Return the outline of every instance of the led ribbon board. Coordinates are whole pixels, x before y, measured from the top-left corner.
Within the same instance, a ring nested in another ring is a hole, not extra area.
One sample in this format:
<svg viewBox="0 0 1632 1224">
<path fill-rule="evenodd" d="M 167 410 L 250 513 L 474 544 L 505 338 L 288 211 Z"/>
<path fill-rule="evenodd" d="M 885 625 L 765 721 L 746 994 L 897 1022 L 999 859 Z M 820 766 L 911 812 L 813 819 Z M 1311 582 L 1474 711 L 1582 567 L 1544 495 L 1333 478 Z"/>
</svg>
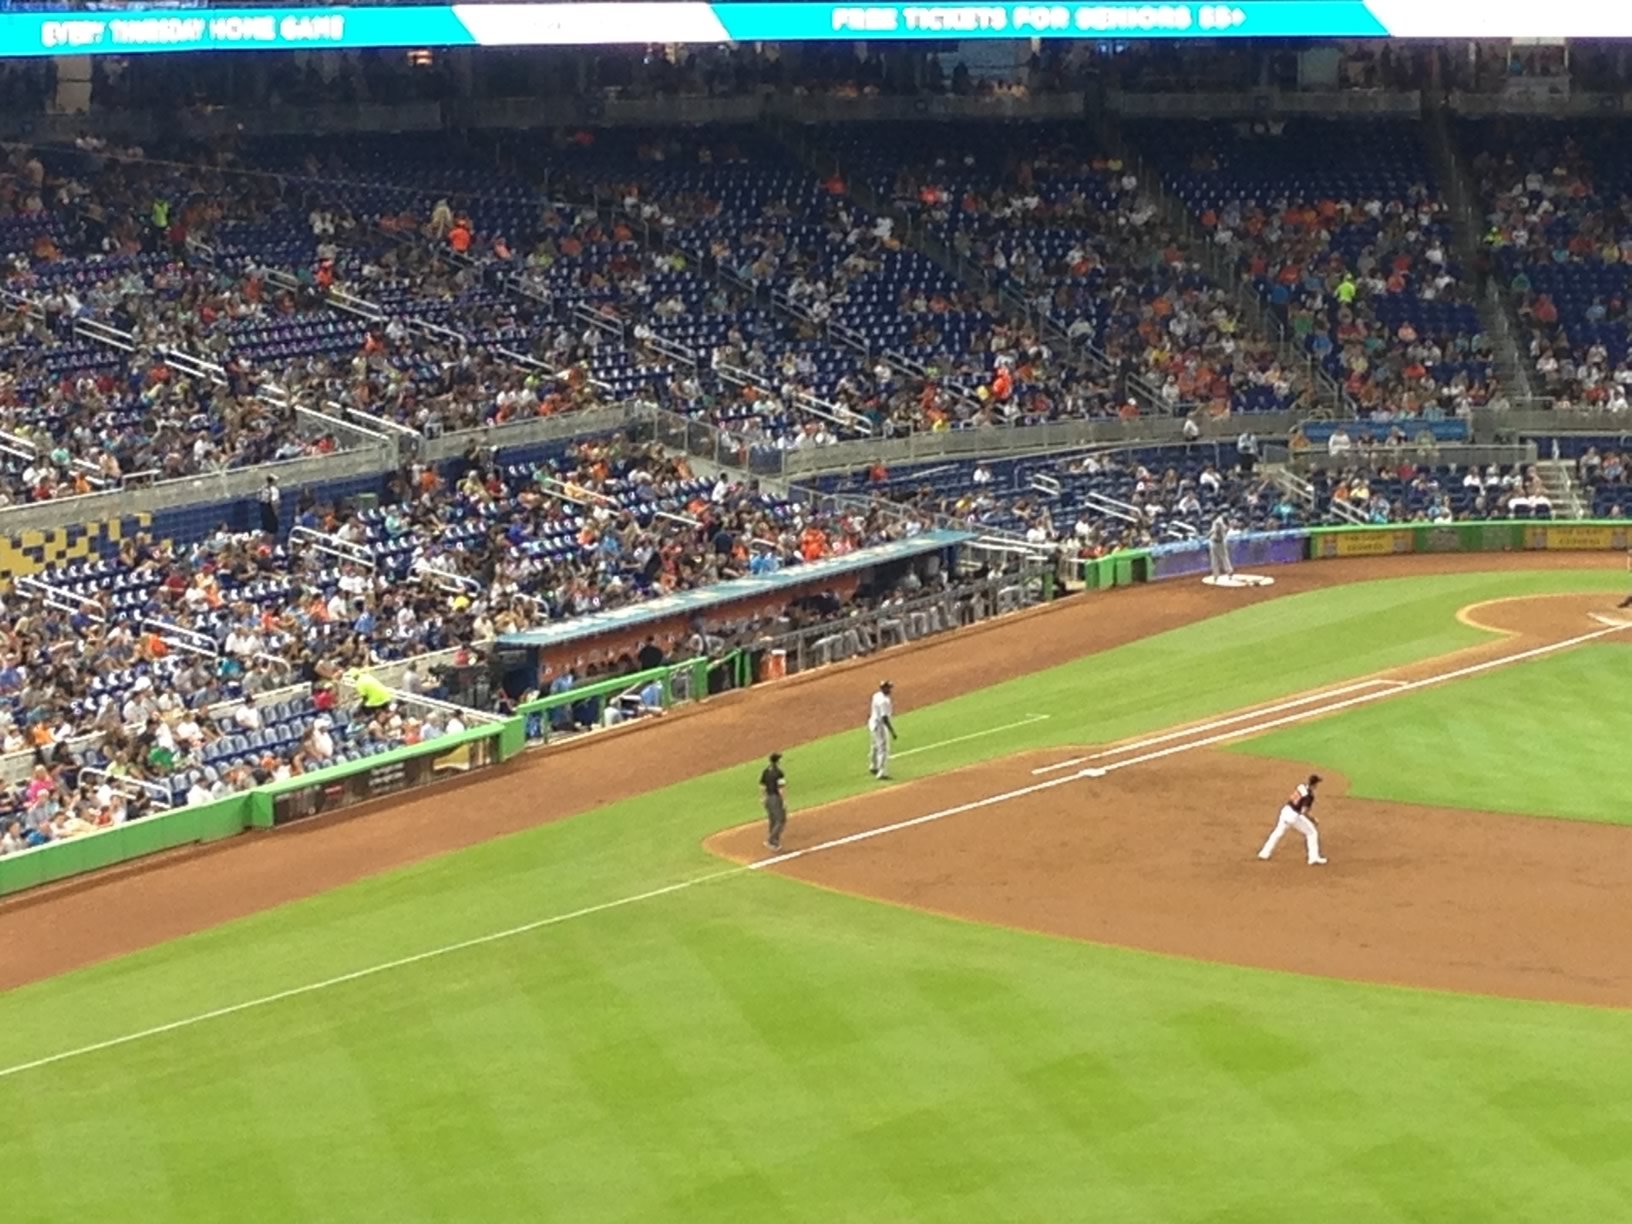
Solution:
<svg viewBox="0 0 1632 1224">
<path fill-rule="evenodd" d="M 651 3 L 547 3 L 380 7 L 187 9 L 149 8 L 93 12 L 0 12 L 0 56 L 138 53 L 164 51 L 465 46 L 523 46 L 826 40 L 1080 38 L 1355 37 L 1489 38 L 1632 37 L 1632 0 L 1259 0 L 1238 0 L 1234 3 L 1147 3 L 1119 0 L 1072 4 L 916 4 L 746 3 L 675 0 Z"/>
</svg>

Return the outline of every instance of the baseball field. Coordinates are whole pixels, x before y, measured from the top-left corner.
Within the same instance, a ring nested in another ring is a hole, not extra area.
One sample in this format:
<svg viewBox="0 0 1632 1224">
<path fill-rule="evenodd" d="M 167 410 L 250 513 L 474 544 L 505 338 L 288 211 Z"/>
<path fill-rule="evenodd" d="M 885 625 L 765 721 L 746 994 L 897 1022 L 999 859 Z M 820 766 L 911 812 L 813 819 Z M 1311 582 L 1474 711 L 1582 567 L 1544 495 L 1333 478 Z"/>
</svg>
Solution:
<svg viewBox="0 0 1632 1224">
<path fill-rule="evenodd" d="M 10 1220 L 1089 1221 L 1603 1221 L 1632 1219 L 1632 702 L 1632 630 L 1616 611 L 1627 574 L 1603 556 L 1541 555 L 1305 563 L 1256 592 L 1173 584 L 1091 595 L 904 651 L 710 702 L 651 726 L 525 757 L 500 772 L 350 817 L 244 839 L 0 905 L 0 1109 L 9 1139 L 0 1211 Z M 1312 771 L 1325 776 L 1316 810 L 1328 866 L 1308 867 L 1296 833 L 1267 864 L 1254 857 L 1289 790 Z M 754 779 L 773 748 L 784 750 L 792 819 L 780 857 L 764 849 Z M 900 740 L 887 784 L 866 773 L 866 699 L 884 677 L 894 681 Z"/>
</svg>

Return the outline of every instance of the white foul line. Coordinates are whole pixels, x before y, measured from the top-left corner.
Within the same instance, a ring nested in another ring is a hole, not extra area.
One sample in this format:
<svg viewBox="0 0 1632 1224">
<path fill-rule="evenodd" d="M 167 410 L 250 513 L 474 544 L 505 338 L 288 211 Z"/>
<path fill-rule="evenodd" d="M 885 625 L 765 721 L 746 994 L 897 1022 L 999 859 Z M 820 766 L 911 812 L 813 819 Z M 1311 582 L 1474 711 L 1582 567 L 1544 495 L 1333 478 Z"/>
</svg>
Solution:
<svg viewBox="0 0 1632 1224">
<path fill-rule="evenodd" d="M 649 900 L 743 872 L 744 866 L 726 868 L 636 894 L 604 902 L 384 962 L 336 976 L 223 1007 L 95 1043 L 1 1068 L 0 1079 L 81 1056 L 109 1049 L 358 980 L 467 949 L 493 943 L 576 919 Z"/>
<path fill-rule="evenodd" d="M 744 865 L 743 870 L 756 871 L 786 863 L 807 856 L 858 843 L 886 834 L 938 821 L 946 818 L 1029 795 L 1078 780 L 1078 775 L 1064 775 L 923 815 L 860 831 L 801 849 L 779 853 L 772 857 Z"/>
<path fill-rule="evenodd" d="M 1339 688 L 1326 690 L 1270 706 L 1252 710 L 1209 722 L 1189 726 L 1154 737 L 1122 744 L 1115 747 L 1083 756 L 1075 757 L 1032 769 L 1031 773 L 1038 776 L 1094 761 L 1185 738 L 1192 735 L 1251 720 L 1290 709 L 1313 704 L 1350 693 L 1385 686 L 1400 686 L 1406 682 L 1374 678 L 1353 683 Z"/>
<path fill-rule="evenodd" d="M 0 1080 L 84 1055 L 92 1054 L 402 968 L 464 950 L 494 943 L 577 919 L 669 895 L 703 884 L 755 870 L 823 849 L 827 849 L 1005 800 L 1039 789 L 1076 780 L 1066 776 L 1041 786 L 968 804 L 926 817 L 921 817 L 807 849 L 751 863 L 729 867 L 625 897 L 599 903 L 384 962 L 336 976 L 226 1006 L 98 1042 L 0 1068 Z M 1049 719 L 1047 714 L 1032 714 L 1022 720 L 909 750 L 922 752 Z"/>
<path fill-rule="evenodd" d="M 955 737 L 953 738 L 891 754 L 893 760 L 1002 732 L 1027 726 L 1050 718 L 1050 714 L 1031 714 L 1020 720 Z"/>
<path fill-rule="evenodd" d="M 1239 728 L 1125 759 L 1109 762 L 1102 766 L 1082 771 L 1076 777 L 1101 777 L 1110 772 L 1238 738 L 1261 733 L 1281 726 L 1421 689 L 1568 648 L 1632 627 L 1628 625 L 1607 628 L 1513 654 L 1502 656 L 1433 676 L 1403 683 L 1397 687 L 1371 692 L 1269 721 Z"/>
<path fill-rule="evenodd" d="M 423 951 L 318 981 L 232 1004 L 145 1029 L 0 1068 L 0 1079 L 147 1039 L 445 956 L 452 953 L 490 944 L 552 926 L 680 892 L 710 882 L 741 875 L 1040 792 L 1087 778 L 1099 778 L 1111 771 L 1181 753 L 1324 714 L 1550 653 L 1631 628 L 1632 624 L 1611 627 L 1434 676 L 1295 713 L 1264 724 L 1248 726 L 1071 774 L 1066 774 L 945 809 L 836 838 L 817 845 L 726 868 L 634 894 Z"/>
</svg>

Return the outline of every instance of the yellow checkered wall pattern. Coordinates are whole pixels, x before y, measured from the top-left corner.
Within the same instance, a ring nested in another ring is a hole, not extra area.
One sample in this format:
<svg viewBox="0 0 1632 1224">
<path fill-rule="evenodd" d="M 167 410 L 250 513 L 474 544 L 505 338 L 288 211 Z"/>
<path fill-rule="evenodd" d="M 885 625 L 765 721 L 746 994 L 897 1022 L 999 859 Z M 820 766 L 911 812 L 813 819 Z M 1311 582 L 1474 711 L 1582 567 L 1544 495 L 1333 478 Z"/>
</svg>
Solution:
<svg viewBox="0 0 1632 1224">
<path fill-rule="evenodd" d="M 8 589 L 14 579 L 35 574 L 68 562 L 89 558 L 112 550 L 123 540 L 151 527 L 151 514 L 141 513 L 95 522 L 68 525 L 56 528 L 27 530 L 10 536 L 0 536 L 0 589 Z"/>
</svg>

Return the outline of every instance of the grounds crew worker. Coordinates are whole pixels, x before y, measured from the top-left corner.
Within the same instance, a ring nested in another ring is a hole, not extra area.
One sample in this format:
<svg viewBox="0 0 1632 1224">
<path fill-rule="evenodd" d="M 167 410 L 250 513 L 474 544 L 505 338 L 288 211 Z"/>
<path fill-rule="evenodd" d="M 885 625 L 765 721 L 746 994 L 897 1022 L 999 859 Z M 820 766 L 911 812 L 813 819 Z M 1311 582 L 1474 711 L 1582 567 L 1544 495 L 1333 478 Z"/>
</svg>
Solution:
<svg viewBox="0 0 1632 1224">
<path fill-rule="evenodd" d="M 781 834 L 788 820 L 782 791 L 784 784 L 784 774 L 780 767 L 781 753 L 777 752 L 770 755 L 768 765 L 760 774 L 760 783 L 763 793 L 763 803 L 768 819 L 768 834 L 766 845 L 774 851 L 780 849 Z"/>
<path fill-rule="evenodd" d="M 373 711 L 390 704 L 392 699 L 390 691 L 380 682 L 368 672 L 356 668 L 344 673 L 343 679 L 355 689 L 362 708 L 366 711 Z"/>
</svg>

